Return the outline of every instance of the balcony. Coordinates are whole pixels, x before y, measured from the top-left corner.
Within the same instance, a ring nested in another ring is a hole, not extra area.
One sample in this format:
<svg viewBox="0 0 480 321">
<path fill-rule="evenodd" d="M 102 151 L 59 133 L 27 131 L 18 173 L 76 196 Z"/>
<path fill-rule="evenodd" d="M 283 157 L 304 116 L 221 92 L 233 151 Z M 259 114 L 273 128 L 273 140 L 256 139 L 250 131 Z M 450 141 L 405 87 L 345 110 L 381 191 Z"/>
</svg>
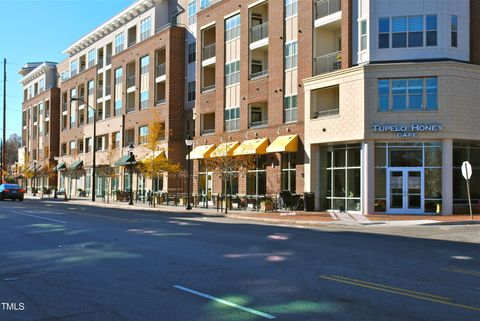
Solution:
<svg viewBox="0 0 480 321">
<path fill-rule="evenodd" d="M 330 109 L 319 111 L 315 111 L 313 114 L 313 119 L 324 118 L 328 117 L 335 116 L 339 115 L 339 108 L 333 108 L 335 109 Z"/>
<path fill-rule="evenodd" d="M 214 43 L 207 45 L 202 48 L 202 61 L 212 58 L 214 58 L 216 55 L 216 44 Z"/>
<path fill-rule="evenodd" d="M 341 11 L 341 0 L 317 0 L 315 3 L 315 19 L 317 19 L 322 18 L 335 13 Z"/>
<path fill-rule="evenodd" d="M 167 64 L 163 63 L 156 66 L 156 76 L 158 77 L 162 76 L 166 74 L 166 65 Z"/>
<path fill-rule="evenodd" d="M 259 121 L 253 121 L 249 123 L 249 128 L 253 128 L 266 127 L 268 124 L 268 120 L 263 120 Z"/>
<path fill-rule="evenodd" d="M 214 90 L 216 86 L 215 85 L 215 84 L 211 85 L 210 85 L 202 87 L 202 92 L 206 92 Z"/>
<path fill-rule="evenodd" d="M 134 87 L 135 85 L 135 75 L 131 75 L 127 77 L 127 88 Z"/>
<path fill-rule="evenodd" d="M 165 98 L 158 98 L 155 103 L 155 105 L 159 105 L 167 103 L 166 102 Z"/>
<path fill-rule="evenodd" d="M 268 76 L 268 70 L 261 70 L 263 71 L 256 72 L 251 74 L 249 78 L 250 80 L 254 80 L 260 78 L 262 78 Z"/>
<path fill-rule="evenodd" d="M 215 130 L 214 128 L 211 128 L 207 129 L 202 129 L 201 131 L 201 135 L 211 135 L 215 134 Z"/>
<path fill-rule="evenodd" d="M 268 21 L 264 23 L 254 27 L 250 29 L 250 43 L 253 43 L 259 41 L 263 39 L 268 38 Z"/>
<path fill-rule="evenodd" d="M 314 74 L 317 75 L 330 72 L 341 69 L 341 54 L 340 50 L 335 52 L 331 53 L 321 56 L 314 58 Z"/>
<path fill-rule="evenodd" d="M 340 102 L 340 89 L 338 85 L 335 86 L 316 89 L 311 92 L 311 106 L 310 119 L 318 119 L 322 118 L 335 117 L 339 115 Z"/>
</svg>

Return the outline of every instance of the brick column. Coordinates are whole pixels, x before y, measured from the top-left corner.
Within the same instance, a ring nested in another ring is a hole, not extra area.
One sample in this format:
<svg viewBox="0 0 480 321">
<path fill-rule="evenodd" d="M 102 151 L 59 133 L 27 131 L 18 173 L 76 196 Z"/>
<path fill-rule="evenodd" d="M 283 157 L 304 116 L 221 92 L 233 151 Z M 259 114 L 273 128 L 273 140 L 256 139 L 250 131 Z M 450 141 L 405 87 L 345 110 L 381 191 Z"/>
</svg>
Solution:
<svg viewBox="0 0 480 321">
<path fill-rule="evenodd" d="M 341 52 L 342 58 L 342 69 L 346 69 L 352 66 L 352 39 L 353 35 L 352 26 L 353 23 L 352 18 L 352 0 L 341 0 L 341 8 L 342 12 L 341 23 L 341 38 L 342 54 Z"/>
</svg>

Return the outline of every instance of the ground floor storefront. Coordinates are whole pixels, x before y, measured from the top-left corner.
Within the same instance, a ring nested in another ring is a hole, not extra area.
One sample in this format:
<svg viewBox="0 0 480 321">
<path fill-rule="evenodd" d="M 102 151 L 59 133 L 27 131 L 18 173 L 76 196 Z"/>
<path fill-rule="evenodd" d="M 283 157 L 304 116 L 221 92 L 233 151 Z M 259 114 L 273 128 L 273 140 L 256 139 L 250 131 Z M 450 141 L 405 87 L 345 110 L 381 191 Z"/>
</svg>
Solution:
<svg viewBox="0 0 480 321">
<path fill-rule="evenodd" d="M 445 215 L 468 212 L 468 199 L 466 183 L 461 174 L 461 166 L 464 161 L 469 161 L 473 169 L 470 187 L 474 213 L 480 211 L 480 142 L 464 141 L 448 139 L 436 140 L 414 141 L 401 140 L 389 141 L 371 140 L 330 144 L 313 144 L 310 148 L 310 164 L 306 165 L 310 178 L 306 181 L 305 190 L 314 192 L 316 196 L 316 209 L 355 212 L 366 214 L 378 213 L 397 214 L 441 214 Z"/>
</svg>

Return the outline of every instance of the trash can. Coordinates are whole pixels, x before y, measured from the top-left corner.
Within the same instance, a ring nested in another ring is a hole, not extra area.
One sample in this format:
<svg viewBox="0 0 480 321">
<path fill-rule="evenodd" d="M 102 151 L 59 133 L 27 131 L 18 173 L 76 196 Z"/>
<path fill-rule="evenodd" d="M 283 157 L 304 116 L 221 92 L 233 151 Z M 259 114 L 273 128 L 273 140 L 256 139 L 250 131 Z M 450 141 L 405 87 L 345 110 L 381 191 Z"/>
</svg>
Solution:
<svg viewBox="0 0 480 321">
<path fill-rule="evenodd" d="M 304 210 L 306 211 L 310 211 L 310 212 L 315 210 L 315 193 L 311 192 L 305 192 L 304 195 Z"/>
</svg>

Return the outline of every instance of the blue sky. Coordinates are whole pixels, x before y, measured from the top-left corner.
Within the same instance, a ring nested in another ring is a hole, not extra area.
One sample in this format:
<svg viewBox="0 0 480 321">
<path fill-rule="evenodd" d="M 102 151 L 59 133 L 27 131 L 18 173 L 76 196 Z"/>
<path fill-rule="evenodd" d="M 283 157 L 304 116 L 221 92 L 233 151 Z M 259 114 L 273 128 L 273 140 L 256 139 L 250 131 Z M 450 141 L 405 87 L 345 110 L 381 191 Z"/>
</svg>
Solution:
<svg viewBox="0 0 480 321">
<path fill-rule="evenodd" d="M 3 59 L 7 58 L 7 138 L 13 133 L 21 134 L 21 109 L 23 97 L 22 86 L 18 82 L 22 77 L 17 73 L 26 62 L 49 61 L 59 62 L 68 57 L 61 53 L 71 44 L 131 4 L 135 0 L 0 0 L 0 57 L 1 61 L 0 72 L 0 109 L 1 117 L 0 128 L 3 128 Z"/>
</svg>

